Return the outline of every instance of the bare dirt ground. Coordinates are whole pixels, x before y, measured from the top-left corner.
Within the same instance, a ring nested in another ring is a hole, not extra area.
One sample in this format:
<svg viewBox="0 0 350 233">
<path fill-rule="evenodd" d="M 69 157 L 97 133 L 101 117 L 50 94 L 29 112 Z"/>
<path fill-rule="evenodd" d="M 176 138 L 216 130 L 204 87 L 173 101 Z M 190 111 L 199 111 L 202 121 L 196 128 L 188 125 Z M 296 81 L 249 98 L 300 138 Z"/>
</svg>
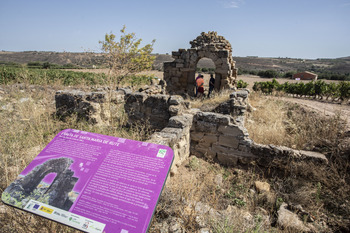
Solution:
<svg viewBox="0 0 350 233">
<path fill-rule="evenodd" d="M 277 98 L 281 100 L 289 102 L 298 104 L 307 108 L 315 111 L 323 115 L 328 116 L 334 116 L 338 114 L 339 114 L 341 118 L 345 120 L 347 123 L 347 130 L 350 131 L 350 105 L 346 105 L 337 103 L 330 103 L 322 102 L 318 100 L 312 100 L 296 98 L 286 97 L 270 97 L 273 98 Z"/>
<path fill-rule="evenodd" d="M 350 130 L 350 106 L 346 104 L 334 103 L 326 102 L 318 100 L 313 100 L 296 98 L 288 97 L 281 97 L 271 96 L 271 98 L 277 98 L 281 100 L 286 101 L 304 106 L 326 116 L 334 116 L 339 113 L 342 119 L 346 120 L 348 130 Z M 261 82 L 270 81 L 273 79 L 265 78 L 260 78 L 259 76 L 249 75 L 241 75 L 237 77 L 237 80 L 242 80 L 248 83 L 248 89 L 252 89 L 254 82 Z M 298 81 L 291 79 L 280 78 L 276 80 L 280 83 L 291 82 L 289 83 L 302 82 L 308 83 L 309 81 L 304 80 Z M 327 83 L 336 82 L 340 82 L 335 80 L 323 80 Z"/>
</svg>

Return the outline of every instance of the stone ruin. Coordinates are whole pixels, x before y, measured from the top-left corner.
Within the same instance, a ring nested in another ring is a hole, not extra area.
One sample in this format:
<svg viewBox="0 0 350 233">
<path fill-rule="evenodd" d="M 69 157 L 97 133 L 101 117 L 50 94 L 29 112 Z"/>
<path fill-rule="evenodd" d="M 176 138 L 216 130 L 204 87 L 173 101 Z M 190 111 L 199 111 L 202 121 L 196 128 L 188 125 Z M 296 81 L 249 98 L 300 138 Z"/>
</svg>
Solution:
<svg viewBox="0 0 350 233">
<path fill-rule="evenodd" d="M 73 203 L 73 202 L 69 200 L 68 194 L 71 192 L 79 178 L 73 177 L 74 173 L 69 167 L 73 162 L 73 160 L 66 158 L 59 158 L 57 159 L 52 159 L 48 160 L 42 164 L 37 166 L 23 178 L 18 179 L 14 182 L 4 191 L 10 194 L 11 198 L 21 202 L 23 206 L 29 201 L 27 197 L 29 197 L 34 200 L 45 197 L 48 197 L 48 204 L 64 210 L 69 210 Z M 39 190 L 39 189 L 38 186 L 45 177 L 51 173 L 55 173 L 57 174 L 54 180 L 49 187 L 45 190 Z M 37 189 L 40 192 L 35 192 Z"/>
<path fill-rule="evenodd" d="M 235 83 L 237 72 L 232 56 L 232 49 L 230 44 L 223 36 L 218 36 L 216 32 L 203 33 L 190 43 L 191 49 L 180 49 L 172 54 L 174 61 L 164 63 L 164 81 L 152 87 L 142 88 L 135 92 L 130 89 L 121 88 L 116 91 L 106 91 L 102 89 L 95 92 L 85 92 L 74 90 L 57 91 L 56 96 L 56 112 L 59 117 L 64 117 L 73 114 L 90 122 L 102 126 L 108 126 L 111 119 L 110 108 L 123 108 L 128 118 L 128 125 L 148 125 L 154 132 L 148 141 L 153 143 L 167 145 L 174 150 L 175 157 L 171 172 L 176 173 L 177 167 L 190 155 L 201 157 L 227 165 L 232 165 L 252 163 L 266 167 L 283 167 L 291 160 L 313 161 L 319 165 L 324 165 L 329 163 L 324 155 L 316 152 L 294 150 L 290 148 L 278 146 L 257 144 L 249 138 L 249 134 L 244 126 L 245 114 L 249 107 L 248 98 L 249 90 L 244 89 L 238 91 L 233 88 L 228 100 L 211 109 L 204 111 L 197 109 L 192 109 L 189 102 L 182 97 L 188 95 L 193 96 L 195 88 L 195 74 L 198 61 L 204 57 L 212 59 L 216 67 L 215 74 L 215 89 L 219 90 L 232 88 Z"/>
<path fill-rule="evenodd" d="M 145 93 L 120 90 L 113 92 L 113 99 L 119 99 L 117 108 L 123 108 L 128 116 L 128 125 L 148 125 L 154 132 L 149 139 L 148 142 L 170 146 L 174 151 L 175 157 L 171 170 L 171 174 L 175 174 L 179 165 L 191 155 L 200 157 L 229 166 L 252 163 L 260 166 L 267 167 L 283 168 L 290 160 L 303 161 L 311 161 L 319 166 L 327 164 L 327 159 L 323 154 L 307 151 L 302 151 L 280 146 L 258 144 L 251 140 L 244 124 L 245 114 L 249 107 L 248 100 L 249 90 L 232 90 L 228 100 L 207 111 L 191 108 L 190 103 L 178 95 L 167 95 L 161 94 L 149 95 Z M 100 110 L 106 104 L 108 92 L 98 92 L 99 101 L 92 97 L 98 94 L 90 91 L 85 93 L 67 90 L 56 92 L 56 111 L 58 115 L 67 114 L 67 110 L 78 113 L 83 111 L 79 106 L 90 106 L 88 111 L 85 111 L 84 119 L 90 119 L 91 123 L 108 126 L 107 122 L 100 116 L 96 116 L 96 112 L 103 115 Z M 69 103 L 64 100 L 71 100 Z"/>
<path fill-rule="evenodd" d="M 210 32 L 206 33 L 202 32 L 196 39 L 190 42 L 192 48 L 188 49 L 180 49 L 176 52 L 172 52 L 172 56 L 175 60 L 171 62 L 164 62 L 164 79 L 166 83 L 166 89 L 169 94 L 182 94 L 186 93 L 191 96 L 194 96 L 195 90 L 195 74 L 198 61 L 203 58 L 210 58 L 214 63 L 216 68 L 215 71 L 215 89 L 219 90 L 231 88 L 234 86 L 237 75 L 237 70 L 235 67 L 235 62 L 232 57 L 232 48 L 230 43 L 223 36 L 219 36 L 216 32 Z"/>
</svg>

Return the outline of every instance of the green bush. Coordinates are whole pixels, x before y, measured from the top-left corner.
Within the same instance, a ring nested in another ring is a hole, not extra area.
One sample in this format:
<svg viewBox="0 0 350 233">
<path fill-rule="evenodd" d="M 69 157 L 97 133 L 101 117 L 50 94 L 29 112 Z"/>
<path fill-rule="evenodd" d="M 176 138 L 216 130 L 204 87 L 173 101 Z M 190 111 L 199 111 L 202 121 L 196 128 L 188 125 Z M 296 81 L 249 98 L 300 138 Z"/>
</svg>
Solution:
<svg viewBox="0 0 350 233">
<path fill-rule="evenodd" d="M 237 88 L 246 88 L 248 85 L 248 83 L 247 83 L 242 80 L 238 80 L 237 84 Z"/>
<path fill-rule="evenodd" d="M 267 70 L 265 71 L 260 71 L 258 72 L 258 76 L 268 78 L 277 78 L 278 76 L 278 72 L 274 70 Z"/>
<path fill-rule="evenodd" d="M 332 97 L 333 99 L 338 98 L 344 101 L 350 99 L 350 82 L 344 81 L 338 83 L 330 83 L 328 84 L 321 80 L 308 82 L 306 84 L 302 82 L 292 83 L 287 82 L 283 84 L 279 84 L 274 78 L 272 81 L 262 82 L 255 82 L 253 88 L 254 91 L 260 91 L 264 93 L 269 94 L 275 91 L 280 91 L 297 96 L 307 96 L 315 98 L 319 98 L 323 99 L 323 96 L 327 98 Z"/>
<path fill-rule="evenodd" d="M 201 69 L 203 70 L 201 71 L 205 73 L 209 71 L 209 69 L 204 67 Z"/>
</svg>

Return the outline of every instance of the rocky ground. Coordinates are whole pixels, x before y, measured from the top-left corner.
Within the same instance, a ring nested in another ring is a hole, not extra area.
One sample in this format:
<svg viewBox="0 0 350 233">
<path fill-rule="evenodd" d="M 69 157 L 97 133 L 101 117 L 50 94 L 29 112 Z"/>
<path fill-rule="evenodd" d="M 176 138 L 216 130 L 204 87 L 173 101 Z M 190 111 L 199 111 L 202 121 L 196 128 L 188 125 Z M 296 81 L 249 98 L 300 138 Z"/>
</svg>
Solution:
<svg viewBox="0 0 350 233">
<path fill-rule="evenodd" d="M 274 232 L 344 232 L 349 231 L 350 221 L 349 178 L 346 172 L 349 161 L 343 160 L 345 168 L 340 168 L 330 160 L 330 165 L 324 169 L 310 171 L 310 167 L 305 167 L 305 175 L 296 176 L 293 172 L 294 165 L 290 164 L 285 171 L 277 171 L 273 172 L 269 169 L 259 167 L 252 164 L 248 166 L 227 167 L 192 156 L 185 161 L 179 168 L 177 174 L 169 178 L 161 197 L 150 228 L 150 232 Z M 12 85 L 0 87 L 0 125 L 2 130 L 0 151 L 1 157 L 0 174 L 4 174 L 1 179 L 1 192 L 60 129 L 68 126 L 73 122 L 62 123 L 51 119 L 55 108 L 54 95 L 56 87 Z M 0 203 L 0 232 L 35 232 L 34 228 L 26 230 L 20 226 L 30 223 L 34 226 L 43 228 L 43 232 L 66 232 L 63 228 L 39 217 L 33 219 L 31 214 L 26 214 Z M 304 105 L 307 108 L 333 116 L 342 112 L 342 116 L 349 120 L 349 106 L 330 104 L 309 100 L 303 100 L 284 97 L 278 99 Z M 98 130 L 88 126 L 84 126 L 86 130 Z M 84 127 L 80 125 L 70 125 L 74 127 Z M 340 155 L 344 155 L 342 151 L 338 151 Z M 337 154 L 330 151 L 329 155 Z M 39 139 L 35 134 L 40 135 Z"/>
</svg>

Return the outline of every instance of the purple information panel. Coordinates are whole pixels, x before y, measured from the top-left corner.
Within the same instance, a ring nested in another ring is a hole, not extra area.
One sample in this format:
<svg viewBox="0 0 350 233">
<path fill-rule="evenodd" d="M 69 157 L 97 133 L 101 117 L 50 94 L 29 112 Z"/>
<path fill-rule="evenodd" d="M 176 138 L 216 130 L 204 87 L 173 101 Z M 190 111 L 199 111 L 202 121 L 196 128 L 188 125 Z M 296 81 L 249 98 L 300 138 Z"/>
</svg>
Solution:
<svg viewBox="0 0 350 233">
<path fill-rule="evenodd" d="M 2 194 L 2 202 L 70 226 L 83 231 L 97 233 L 108 232 L 126 233 L 147 231 L 174 157 L 172 149 L 166 146 L 91 133 L 72 129 L 68 129 L 60 132 L 44 149 L 23 171 L 18 177 Z"/>
</svg>

